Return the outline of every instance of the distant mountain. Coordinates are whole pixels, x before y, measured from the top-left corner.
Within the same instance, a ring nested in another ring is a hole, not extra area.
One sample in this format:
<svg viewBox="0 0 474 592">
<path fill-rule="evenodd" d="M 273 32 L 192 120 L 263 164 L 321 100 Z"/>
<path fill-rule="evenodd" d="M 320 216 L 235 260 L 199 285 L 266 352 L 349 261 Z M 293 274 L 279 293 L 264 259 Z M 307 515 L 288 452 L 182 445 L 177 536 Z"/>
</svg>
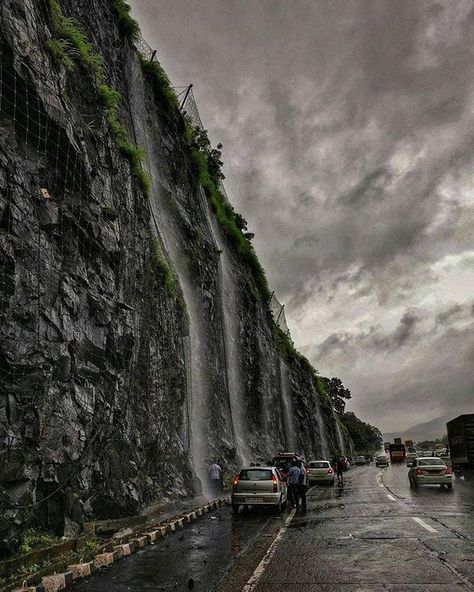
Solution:
<svg viewBox="0 0 474 592">
<path fill-rule="evenodd" d="M 418 424 L 401 432 L 395 433 L 388 433 L 383 435 L 384 441 L 393 441 L 394 438 L 399 437 L 403 440 L 410 439 L 415 441 L 432 440 L 442 436 L 446 433 L 446 422 L 453 418 L 452 416 L 442 416 L 440 417 L 425 423 Z"/>
</svg>

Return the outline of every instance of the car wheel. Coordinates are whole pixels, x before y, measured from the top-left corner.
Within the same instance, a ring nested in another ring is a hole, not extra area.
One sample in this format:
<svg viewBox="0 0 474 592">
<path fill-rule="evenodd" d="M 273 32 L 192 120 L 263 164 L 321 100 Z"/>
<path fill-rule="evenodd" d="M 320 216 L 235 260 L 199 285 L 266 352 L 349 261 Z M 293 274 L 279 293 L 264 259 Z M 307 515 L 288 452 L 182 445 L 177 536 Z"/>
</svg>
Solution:
<svg viewBox="0 0 474 592">
<path fill-rule="evenodd" d="M 414 487 L 413 484 L 412 480 L 409 476 L 409 484 L 411 489 Z"/>
<path fill-rule="evenodd" d="M 234 514 L 237 514 L 239 510 L 239 504 L 232 504 L 232 509 Z"/>
<path fill-rule="evenodd" d="M 453 485 L 454 484 L 450 483 L 448 485 L 447 483 L 447 488 L 450 489 L 452 489 Z"/>
<path fill-rule="evenodd" d="M 414 488 L 417 489 L 418 487 L 418 483 L 415 477 L 413 480 L 413 482 Z"/>
<path fill-rule="evenodd" d="M 277 513 L 281 513 L 283 510 L 283 505 L 281 497 L 276 507 L 276 511 Z"/>
</svg>

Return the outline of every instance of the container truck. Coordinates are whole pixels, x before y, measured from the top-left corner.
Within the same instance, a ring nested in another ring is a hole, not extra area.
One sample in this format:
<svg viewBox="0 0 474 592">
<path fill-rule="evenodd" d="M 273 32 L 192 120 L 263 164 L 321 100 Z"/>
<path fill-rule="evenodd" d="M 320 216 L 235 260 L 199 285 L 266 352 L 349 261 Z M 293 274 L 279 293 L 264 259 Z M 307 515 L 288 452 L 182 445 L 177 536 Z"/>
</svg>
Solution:
<svg viewBox="0 0 474 592">
<path fill-rule="evenodd" d="M 457 417 L 447 423 L 447 432 L 448 436 L 449 452 L 453 467 L 455 468 L 459 467 L 463 470 L 470 470 L 474 469 L 474 414 L 465 414 Z"/>
</svg>

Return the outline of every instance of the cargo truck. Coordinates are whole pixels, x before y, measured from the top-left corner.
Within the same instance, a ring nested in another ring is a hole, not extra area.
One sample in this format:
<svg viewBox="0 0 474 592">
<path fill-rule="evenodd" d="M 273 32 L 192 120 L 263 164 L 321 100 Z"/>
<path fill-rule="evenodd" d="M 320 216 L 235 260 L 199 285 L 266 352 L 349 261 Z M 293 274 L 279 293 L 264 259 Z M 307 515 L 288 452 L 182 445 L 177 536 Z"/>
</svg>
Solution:
<svg viewBox="0 0 474 592">
<path fill-rule="evenodd" d="M 449 450 L 453 468 L 460 468 L 464 471 L 474 469 L 474 414 L 464 414 L 448 422 L 447 427 Z"/>
</svg>

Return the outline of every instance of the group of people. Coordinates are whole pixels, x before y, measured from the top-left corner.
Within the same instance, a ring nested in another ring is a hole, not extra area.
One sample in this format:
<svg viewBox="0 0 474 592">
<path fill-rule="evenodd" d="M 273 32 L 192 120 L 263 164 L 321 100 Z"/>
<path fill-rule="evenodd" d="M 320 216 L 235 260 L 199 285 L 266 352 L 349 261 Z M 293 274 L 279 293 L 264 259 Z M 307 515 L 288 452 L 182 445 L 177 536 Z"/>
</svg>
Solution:
<svg viewBox="0 0 474 592">
<path fill-rule="evenodd" d="M 288 489 L 288 500 L 289 504 L 297 509 L 301 506 L 303 510 L 306 510 L 306 494 L 308 487 L 308 480 L 306 470 L 301 460 L 292 460 L 289 467 L 285 467 L 281 469 L 282 478 L 286 477 Z"/>
</svg>

